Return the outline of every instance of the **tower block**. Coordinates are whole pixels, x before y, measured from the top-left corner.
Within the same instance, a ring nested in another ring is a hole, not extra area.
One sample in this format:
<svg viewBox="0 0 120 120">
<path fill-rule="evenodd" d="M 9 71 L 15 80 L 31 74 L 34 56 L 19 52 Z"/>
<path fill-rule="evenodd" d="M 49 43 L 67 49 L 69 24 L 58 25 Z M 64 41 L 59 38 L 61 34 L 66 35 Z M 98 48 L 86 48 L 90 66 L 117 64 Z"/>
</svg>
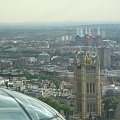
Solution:
<svg viewBox="0 0 120 120">
<path fill-rule="evenodd" d="M 90 52 L 86 52 L 85 54 L 84 52 L 82 59 L 78 60 L 77 55 L 75 55 L 74 62 L 75 66 L 74 75 L 74 111 L 74 119 L 77 120 L 89 120 L 87 119 L 91 116 L 93 119 L 96 116 L 101 115 L 101 99 L 100 76 L 100 65 L 98 53 L 97 51 L 96 58 L 97 59 L 93 59 L 91 54 Z"/>
</svg>

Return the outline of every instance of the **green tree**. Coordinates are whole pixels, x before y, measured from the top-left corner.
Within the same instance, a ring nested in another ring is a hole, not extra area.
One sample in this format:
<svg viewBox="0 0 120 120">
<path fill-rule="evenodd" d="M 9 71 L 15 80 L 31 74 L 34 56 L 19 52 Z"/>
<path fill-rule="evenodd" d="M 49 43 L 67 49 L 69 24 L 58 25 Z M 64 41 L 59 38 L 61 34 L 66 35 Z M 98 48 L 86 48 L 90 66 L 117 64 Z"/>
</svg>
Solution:
<svg viewBox="0 0 120 120">
<path fill-rule="evenodd" d="M 61 104 L 61 108 L 59 109 L 64 110 L 65 113 L 67 114 L 67 113 L 72 115 L 73 113 L 73 107 L 72 107 L 67 104 Z"/>
<path fill-rule="evenodd" d="M 104 110 L 108 110 L 110 107 L 115 110 L 116 110 L 117 105 L 118 103 L 118 99 L 115 97 L 108 97 L 106 98 L 105 98 L 103 102 L 104 104 Z"/>
<path fill-rule="evenodd" d="M 56 86 L 58 89 L 60 84 L 59 80 L 56 79 L 56 76 L 48 74 L 49 73 L 42 72 L 38 74 L 34 74 L 34 75 L 31 74 L 25 70 L 23 72 L 24 77 L 25 75 L 26 77 L 26 78 L 30 80 L 34 79 L 45 80 L 49 80 L 53 82 Z"/>
<path fill-rule="evenodd" d="M 24 70 L 23 73 L 24 77 L 25 75 L 27 79 L 30 80 L 34 78 L 34 76 L 28 72 Z"/>
<path fill-rule="evenodd" d="M 58 111 L 60 111 L 61 107 L 61 105 L 59 101 L 51 97 L 39 97 L 38 99 L 46 103 Z"/>
<path fill-rule="evenodd" d="M 65 115 L 66 113 L 71 114 L 73 113 L 73 107 L 69 106 L 71 105 L 65 104 L 61 104 L 59 101 L 52 97 L 39 97 L 38 99 L 46 103 L 55 109 L 60 112 L 60 110 L 64 110 Z"/>
<path fill-rule="evenodd" d="M 114 118 L 117 105 L 118 105 L 118 99 L 117 98 L 112 96 L 113 97 L 108 97 L 103 100 L 104 105 L 104 109 L 106 118 L 110 119 L 108 118 Z"/>
</svg>

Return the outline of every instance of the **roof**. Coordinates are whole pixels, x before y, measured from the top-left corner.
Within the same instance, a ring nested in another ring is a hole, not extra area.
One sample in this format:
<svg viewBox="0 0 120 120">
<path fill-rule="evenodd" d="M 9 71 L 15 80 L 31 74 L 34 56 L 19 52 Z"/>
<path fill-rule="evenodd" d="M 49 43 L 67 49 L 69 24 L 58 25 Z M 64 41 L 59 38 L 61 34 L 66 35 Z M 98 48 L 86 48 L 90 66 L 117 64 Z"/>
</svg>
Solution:
<svg viewBox="0 0 120 120">
<path fill-rule="evenodd" d="M 39 54 L 40 56 L 43 55 L 47 55 L 48 57 L 49 54 L 45 52 L 41 52 L 43 53 Z"/>
<path fill-rule="evenodd" d="M 0 87 L 0 120 L 65 120 L 58 112 L 51 107 L 46 104 L 43 102 L 34 98 L 30 97 L 20 93 L 13 91 L 11 91 L 7 89 L 1 89 Z"/>
</svg>

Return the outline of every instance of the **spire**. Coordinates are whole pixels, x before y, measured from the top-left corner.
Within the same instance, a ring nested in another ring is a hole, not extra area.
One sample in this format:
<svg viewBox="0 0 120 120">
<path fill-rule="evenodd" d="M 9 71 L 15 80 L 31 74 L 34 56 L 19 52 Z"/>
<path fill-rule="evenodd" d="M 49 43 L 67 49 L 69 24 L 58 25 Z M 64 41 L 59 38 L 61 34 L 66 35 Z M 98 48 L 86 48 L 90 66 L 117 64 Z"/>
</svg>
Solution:
<svg viewBox="0 0 120 120">
<path fill-rule="evenodd" d="M 98 28 L 97 35 L 97 36 L 101 36 L 100 28 Z"/>
<path fill-rule="evenodd" d="M 90 36 L 92 36 L 90 27 L 89 29 L 88 34 Z"/>
<path fill-rule="evenodd" d="M 96 50 L 96 63 L 100 64 L 99 55 L 97 47 Z"/>
<path fill-rule="evenodd" d="M 83 29 L 80 29 L 80 37 L 81 37 L 85 36 L 83 34 Z"/>
</svg>

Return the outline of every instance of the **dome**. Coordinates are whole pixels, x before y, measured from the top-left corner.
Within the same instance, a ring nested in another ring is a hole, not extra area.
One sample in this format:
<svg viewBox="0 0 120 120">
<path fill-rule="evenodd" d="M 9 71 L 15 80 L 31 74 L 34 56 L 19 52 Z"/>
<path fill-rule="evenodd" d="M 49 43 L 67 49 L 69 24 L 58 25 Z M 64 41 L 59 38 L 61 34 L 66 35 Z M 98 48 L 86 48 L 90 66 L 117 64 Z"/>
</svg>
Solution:
<svg viewBox="0 0 120 120">
<path fill-rule="evenodd" d="M 120 91 L 117 89 L 108 89 L 106 92 L 106 96 L 116 96 L 120 94 Z"/>
<path fill-rule="evenodd" d="M 5 89 L 0 89 L 0 120 L 65 120 L 58 112 L 51 107 L 46 104 L 43 102 L 34 98 L 30 97 L 20 93 L 13 91 L 12 91 Z"/>
<path fill-rule="evenodd" d="M 113 88 L 116 86 L 113 84 L 111 84 L 110 87 Z"/>
</svg>

